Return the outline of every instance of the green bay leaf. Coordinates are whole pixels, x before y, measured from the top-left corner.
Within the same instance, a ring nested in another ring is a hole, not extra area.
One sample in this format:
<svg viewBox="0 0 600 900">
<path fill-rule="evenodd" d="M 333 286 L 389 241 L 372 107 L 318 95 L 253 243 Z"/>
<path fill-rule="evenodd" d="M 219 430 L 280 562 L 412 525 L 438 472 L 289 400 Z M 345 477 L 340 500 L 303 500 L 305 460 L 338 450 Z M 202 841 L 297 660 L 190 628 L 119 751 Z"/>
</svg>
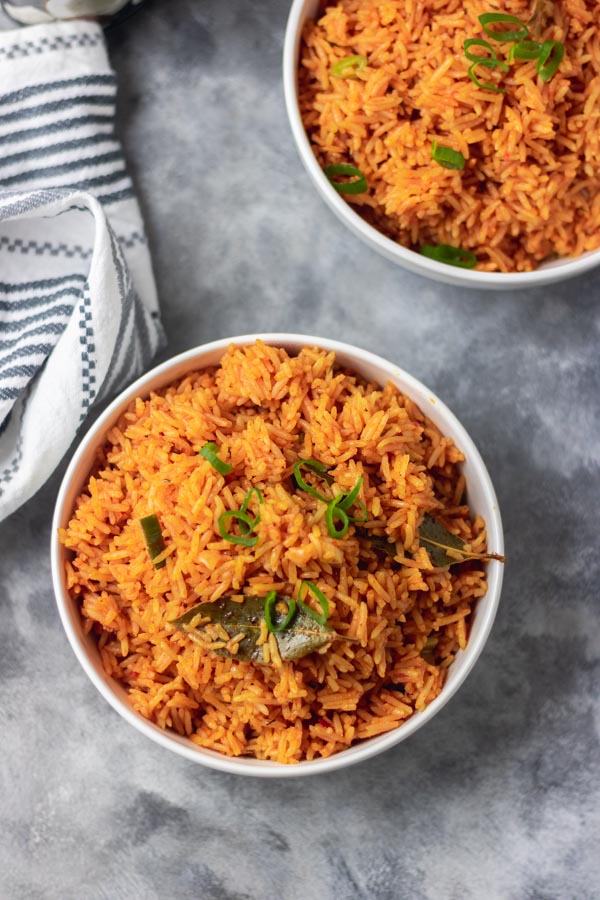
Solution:
<svg viewBox="0 0 600 900">
<path fill-rule="evenodd" d="M 261 624 L 265 618 L 264 611 L 265 599 L 247 595 L 241 602 L 224 597 L 216 601 L 198 604 L 170 623 L 188 635 L 193 641 L 206 648 L 207 641 L 202 637 L 207 624 L 220 624 L 231 638 L 241 633 L 246 636 L 239 642 L 237 654 L 232 654 L 225 648 L 209 650 L 222 656 L 264 664 L 262 646 L 256 646 L 261 632 Z M 281 660 L 286 661 L 298 659 L 324 647 L 334 639 L 340 638 L 332 628 L 318 623 L 299 607 L 292 622 L 286 630 L 275 634 Z M 195 626 L 191 624 L 199 616 L 210 621 Z"/>
<path fill-rule="evenodd" d="M 441 523 L 426 513 L 419 529 L 419 539 L 421 546 L 425 547 L 433 565 L 437 567 L 451 566 L 465 561 L 468 556 L 464 556 L 460 559 L 453 555 L 449 555 L 447 551 L 452 550 L 461 552 L 464 548 L 464 541 L 455 535 L 451 534 Z"/>
<path fill-rule="evenodd" d="M 483 562 L 495 560 L 504 564 L 506 557 L 497 553 L 477 553 L 465 549 L 465 543 L 462 539 L 451 533 L 437 520 L 426 513 L 419 529 L 419 539 L 420 545 L 425 547 L 434 566 L 440 567 L 456 565 L 469 560 L 479 560 Z M 460 554 L 459 558 L 456 554 Z"/>
</svg>

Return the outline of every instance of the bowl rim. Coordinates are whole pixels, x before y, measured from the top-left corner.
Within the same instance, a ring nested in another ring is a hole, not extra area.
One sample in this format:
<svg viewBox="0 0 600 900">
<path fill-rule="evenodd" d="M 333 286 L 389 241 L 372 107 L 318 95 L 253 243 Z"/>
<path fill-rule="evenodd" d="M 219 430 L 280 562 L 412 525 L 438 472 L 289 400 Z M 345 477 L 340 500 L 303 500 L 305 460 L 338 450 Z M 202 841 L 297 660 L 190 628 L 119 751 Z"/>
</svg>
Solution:
<svg viewBox="0 0 600 900">
<path fill-rule="evenodd" d="M 306 19 L 311 18 L 306 9 L 318 0 L 293 0 L 286 24 L 282 62 L 285 104 L 292 133 L 300 158 L 318 192 L 338 218 L 358 237 L 387 258 L 415 273 L 452 285 L 489 290 L 531 288 L 559 282 L 582 274 L 600 265 L 600 248 L 570 259 L 528 272 L 487 272 L 450 266 L 428 258 L 394 241 L 366 222 L 341 196 L 331 185 L 318 163 L 303 125 L 298 104 L 297 79 L 298 59 L 302 28 Z"/>
<path fill-rule="evenodd" d="M 229 757 L 197 745 L 171 731 L 164 731 L 137 713 L 126 699 L 118 696 L 118 684 L 92 663 L 81 628 L 79 615 L 66 588 L 63 562 L 65 551 L 58 539 L 58 530 L 71 518 L 72 506 L 69 495 L 73 482 L 77 482 L 86 452 L 97 447 L 105 438 L 107 430 L 136 396 L 147 396 L 150 391 L 159 389 L 183 374 L 170 374 L 185 364 L 188 371 L 210 364 L 200 361 L 209 354 L 224 351 L 232 344 L 245 345 L 260 340 L 267 344 L 295 349 L 302 346 L 314 346 L 355 360 L 357 371 L 370 365 L 383 369 L 395 383 L 421 406 L 427 399 L 434 405 L 436 412 L 459 436 L 458 443 L 475 472 L 487 506 L 485 514 L 488 538 L 498 553 L 504 553 L 502 521 L 495 491 L 483 459 L 464 427 L 443 401 L 412 375 L 384 358 L 351 344 L 308 335 L 276 332 L 235 336 L 208 342 L 173 356 L 149 370 L 121 392 L 97 418 L 79 442 L 68 465 L 58 492 L 52 521 L 50 554 L 53 587 L 60 618 L 70 645 L 83 669 L 100 694 L 129 724 L 158 744 L 192 761 L 223 772 L 262 777 L 299 777 L 330 772 L 368 759 L 403 741 L 429 721 L 454 695 L 472 670 L 489 636 L 497 611 L 503 579 L 503 565 L 494 561 L 488 562 L 488 579 L 487 602 L 477 640 L 470 639 L 464 654 L 461 671 L 422 712 L 416 713 L 395 729 L 352 746 L 327 758 L 288 764 L 244 758 Z M 82 478 L 83 483 L 90 471 L 87 466 Z"/>
</svg>

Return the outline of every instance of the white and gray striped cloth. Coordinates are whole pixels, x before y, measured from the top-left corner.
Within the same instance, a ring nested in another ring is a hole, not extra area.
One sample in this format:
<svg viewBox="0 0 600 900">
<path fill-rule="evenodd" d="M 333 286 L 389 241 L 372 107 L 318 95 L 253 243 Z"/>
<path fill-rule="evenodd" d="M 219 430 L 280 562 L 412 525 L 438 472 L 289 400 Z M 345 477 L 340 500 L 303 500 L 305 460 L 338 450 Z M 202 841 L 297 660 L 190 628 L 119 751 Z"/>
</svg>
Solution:
<svg viewBox="0 0 600 900">
<path fill-rule="evenodd" d="M 0 32 L 0 521 L 36 492 L 62 459 L 93 403 L 114 393 L 148 365 L 163 339 L 152 269 L 141 217 L 114 127 L 116 83 L 107 59 L 101 27 L 92 22 L 69 22 L 36 26 L 17 31 Z"/>
</svg>

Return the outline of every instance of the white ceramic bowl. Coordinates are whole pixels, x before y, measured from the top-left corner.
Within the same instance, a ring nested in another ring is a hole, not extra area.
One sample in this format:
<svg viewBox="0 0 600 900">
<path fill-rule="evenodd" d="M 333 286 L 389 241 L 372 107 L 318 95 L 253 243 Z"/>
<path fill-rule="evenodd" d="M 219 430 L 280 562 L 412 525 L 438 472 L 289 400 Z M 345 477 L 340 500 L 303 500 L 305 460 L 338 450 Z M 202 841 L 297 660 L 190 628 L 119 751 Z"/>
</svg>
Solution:
<svg viewBox="0 0 600 900">
<path fill-rule="evenodd" d="M 483 289 L 498 290 L 531 287 L 559 282 L 583 273 L 600 264 L 600 250 L 588 252 L 580 257 L 555 261 L 544 265 L 532 272 L 516 273 L 495 273 L 464 269 L 437 262 L 398 244 L 367 223 L 340 195 L 331 185 L 322 170 L 314 154 L 304 128 L 298 107 L 297 73 L 302 30 L 307 19 L 316 17 L 321 0 L 294 0 L 288 19 L 284 45 L 283 64 L 283 78 L 286 107 L 293 135 L 302 161 L 321 196 L 341 221 L 356 235 L 387 258 L 413 272 L 447 284 Z"/>
<path fill-rule="evenodd" d="M 430 720 L 455 693 L 474 665 L 487 639 L 496 613 L 502 582 L 502 565 L 496 562 L 488 563 L 488 592 L 476 605 L 468 647 L 459 653 L 449 670 L 447 681 L 440 695 L 422 712 L 417 713 L 394 731 L 370 739 L 328 758 L 288 765 L 245 758 L 230 758 L 200 747 L 171 731 L 165 732 L 133 711 L 123 687 L 104 673 L 95 641 L 83 633 L 78 603 L 72 599 L 66 588 L 64 563 L 68 553 L 58 542 L 57 529 L 67 526 L 77 497 L 83 489 L 95 459 L 96 450 L 104 442 L 106 434 L 135 397 L 146 396 L 152 391 L 167 385 L 190 371 L 217 364 L 229 345 L 253 343 L 257 338 L 294 352 L 307 345 L 335 351 L 338 361 L 370 380 L 383 384 L 390 381 L 417 403 L 427 416 L 464 452 L 466 459 L 463 470 L 466 478 L 468 501 L 472 511 L 483 516 L 487 525 L 489 546 L 496 552 L 503 553 L 503 532 L 496 496 L 484 463 L 468 434 L 450 410 L 421 383 L 392 363 L 354 346 L 310 336 L 289 334 L 244 335 L 216 341 L 188 351 L 168 360 L 141 377 L 114 400 L 89 430 L 72 458 L 58 494 L 52 528 L 51 551 L 53 584 L 61 619 L 72 648 L 88 676 L 102 695 L 130 724 L 159 744 L 191 760 L 222 771 L 246 775 L 295 777 L 331 771 L 371 757 L 402 741 Z"/>
</svg>

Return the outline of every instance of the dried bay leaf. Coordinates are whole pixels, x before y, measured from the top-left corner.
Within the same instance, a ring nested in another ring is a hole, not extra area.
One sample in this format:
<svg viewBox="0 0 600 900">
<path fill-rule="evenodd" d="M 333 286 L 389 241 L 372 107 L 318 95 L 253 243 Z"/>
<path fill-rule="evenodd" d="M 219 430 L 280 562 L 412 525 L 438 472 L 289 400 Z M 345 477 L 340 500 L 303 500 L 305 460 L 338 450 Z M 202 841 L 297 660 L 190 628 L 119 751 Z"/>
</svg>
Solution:
<svg viewBox="0 0 600 900">
<path fill-rule="evenodd" d="M 220 624 L 231 639 L 242 632 L 245 636 L 239 643 L 237 653 L 233 654 L 224 647 L 210 651 L 227 657 L 264 664 L 262 646 L 256 646 L 261 630 L 261 624 L 265 618 L 264 609 L 265 599 L 247 595 L 241 603 L 224 597 L 216 601 L 198 604 L 170 623 L 188 635 L 193 641 L 206 648 L 212 639 L 208 636 L 204 639 L 206 625 Z M 292 622 L 286 630 L 275 634 L 281 659 L 287 661 L 298 659 L 324 647 L 334 639 L 341 639 L 327 624 L 321 625 L 299 607 Z M 191 624 L 199 615 L 205 621 L 195 626 Z"/>
<path fill-rule="evenodd" d="M 456 565 L 471 559 L 478 559 L 483 561 L 494 560 L 504 562 L 506 558 L 496 553 L 484 554 L 474 553 L 464 549 L 465 543 L 462 539 L 451 533 L 438 521 L 426 513 L 419 529 L 419 542 L 426 550 L 434 566 L 441 567 Z"/>
</svg>

